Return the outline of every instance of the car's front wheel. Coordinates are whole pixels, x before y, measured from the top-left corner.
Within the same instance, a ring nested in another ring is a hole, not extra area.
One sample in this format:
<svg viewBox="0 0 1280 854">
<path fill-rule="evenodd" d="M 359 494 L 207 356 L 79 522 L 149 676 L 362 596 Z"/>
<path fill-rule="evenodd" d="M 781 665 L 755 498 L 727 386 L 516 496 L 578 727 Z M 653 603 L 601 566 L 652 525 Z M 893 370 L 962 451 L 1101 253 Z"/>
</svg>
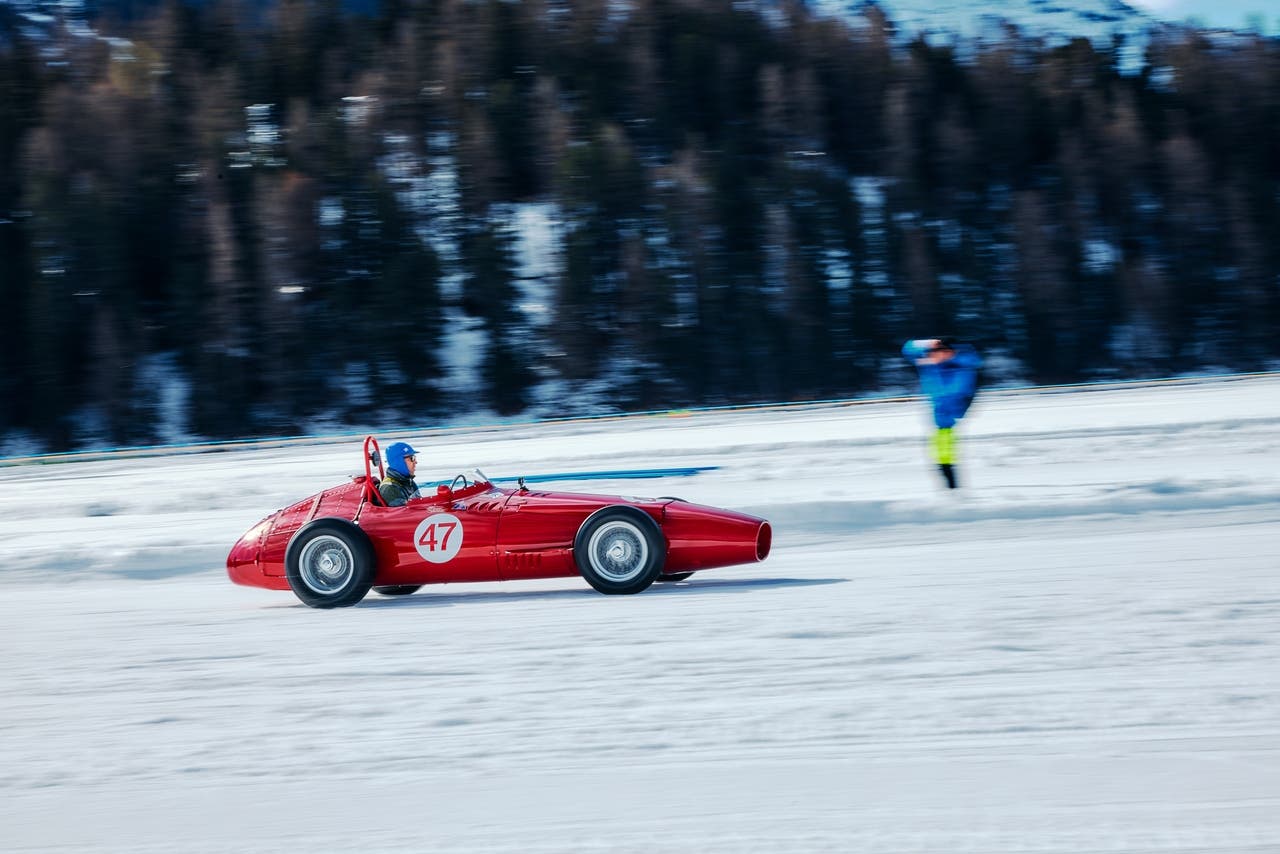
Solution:
<svg viewBox="0 0 1280 854">
<path fill-rule="evenodd" d="M 575 537 L 574 558 L 579 571 L 592 587 L 604 594 L 632 594 L 645 590 L 658 578 L 665 563 L 665 544 L 657 524 L 646 514 L 634 507 L 607 507 L 589 516 Z"/>
<path fill-rule="evenodd" d="M 306 605 L 317 608 L 346 607 L 360 602 L 371 588 L 376 569 L 373 549 L 365 534 L 349 522 L 337 519 L 320 519 L 304 525 L 292 538 L 286 551 L 285 562 L 287 580 L 295 595 Z"/>
</svg>

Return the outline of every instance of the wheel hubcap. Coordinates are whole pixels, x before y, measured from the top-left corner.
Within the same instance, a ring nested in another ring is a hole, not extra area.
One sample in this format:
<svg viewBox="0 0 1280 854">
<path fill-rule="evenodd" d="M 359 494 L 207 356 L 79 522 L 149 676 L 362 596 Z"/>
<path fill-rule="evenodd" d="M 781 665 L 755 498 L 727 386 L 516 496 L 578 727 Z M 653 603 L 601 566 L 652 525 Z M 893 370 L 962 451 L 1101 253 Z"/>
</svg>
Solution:
<svg viewBox="0 0 1280 854">
<path fill-rule="evenodd" d="M 628 522 L 619 521 L 604 525 L 592 535 L 589 544 L 589 552 L 592 565 L 600 574 L 614 581 L 627 581 L 637 575 L 647 565 L 649 552 L 647 540 L 636 526 Z"/>
<path fill-rule="evenodd" d="M 349 583 L 354 574 L 354 556 L 346 543 L 336 537 L 320 536 L 308 543 L 303 549 L 299 559 L 299 567 L 301 579 L 308 588 L 319 594 L 328 595 L 338 592 Z"/>
</svg>

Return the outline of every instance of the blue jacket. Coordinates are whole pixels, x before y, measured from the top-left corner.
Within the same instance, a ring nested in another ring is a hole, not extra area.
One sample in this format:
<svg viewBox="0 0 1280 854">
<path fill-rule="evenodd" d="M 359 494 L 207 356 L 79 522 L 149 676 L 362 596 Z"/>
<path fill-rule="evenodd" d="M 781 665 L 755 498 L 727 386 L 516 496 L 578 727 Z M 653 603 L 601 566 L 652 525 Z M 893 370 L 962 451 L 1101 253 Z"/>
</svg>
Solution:
<svg viewBox="0 0 1280 854">
<path fill-rule="evenodd" d="M 940 428 L 951 428 L 965 414 L 976 392 L 978 371 L 982 363 L 981 358 L 973 347 L 967 344 L 955 344 L 955 356 L 939 364 L 922 363 L 918 361 L 927 351 L 921 339 L 905 342 L 902 351 L 904 356 L 916 364 L 923 393 L 931 399 L 935 423 Z"/>
</svg>

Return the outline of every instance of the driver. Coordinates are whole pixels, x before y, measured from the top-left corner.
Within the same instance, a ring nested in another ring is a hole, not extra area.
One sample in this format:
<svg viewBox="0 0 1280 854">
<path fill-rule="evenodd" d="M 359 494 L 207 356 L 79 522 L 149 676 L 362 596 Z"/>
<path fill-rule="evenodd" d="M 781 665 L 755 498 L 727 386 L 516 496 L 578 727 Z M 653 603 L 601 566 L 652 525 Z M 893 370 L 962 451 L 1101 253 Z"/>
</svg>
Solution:
<svg viewBox="0 0 1280 854">
<path fill-rule="evenodd" d="M 416 471 L 416 451 L 407 442 L 396 442 L 388 447 L 385 452 L 386 464 L 386 476 L 379 485 L 379 493 L 388 506 L 398 506 L 406 504 L 409 499 L 420 497 L 419 488 L 413 478 Z"/>
</svg>

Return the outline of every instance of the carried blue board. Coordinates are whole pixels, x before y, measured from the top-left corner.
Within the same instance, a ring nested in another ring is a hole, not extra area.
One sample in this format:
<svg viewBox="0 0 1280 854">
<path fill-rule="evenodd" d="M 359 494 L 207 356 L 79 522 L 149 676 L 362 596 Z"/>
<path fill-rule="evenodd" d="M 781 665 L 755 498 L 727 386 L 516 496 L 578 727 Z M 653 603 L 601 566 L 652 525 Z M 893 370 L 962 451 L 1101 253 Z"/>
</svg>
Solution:
<svg viewBox="0 0 1280 854">
<path fill-rule="evenodd" d="M 717 470 L 719 466 L 702 466 L 698 467 L 687 467 L 577 472 L 529 475 L 523 476 L 524 482 L 529 483 L 555 481 L 604 480 L 619 479 L 646 479 L 666 477 L 689 477 L 705 471 Z M 520 477 L 496 477 L 494 482 L 516 482 Z"/>
<path fill-rule="evenodd" d="M 718 466 L 687 467 L 573 472 L 491 477 L 491 483 L 518 482 L 522 477 L 525 484 L 558 481 L 581 481 L 631 479 L 650 479 L 668 477 L 687 477 L 696 475 L 702 472 L 717 470 Z M 448 481 L 439 482 L 446 485 Z"/>
</svg>

